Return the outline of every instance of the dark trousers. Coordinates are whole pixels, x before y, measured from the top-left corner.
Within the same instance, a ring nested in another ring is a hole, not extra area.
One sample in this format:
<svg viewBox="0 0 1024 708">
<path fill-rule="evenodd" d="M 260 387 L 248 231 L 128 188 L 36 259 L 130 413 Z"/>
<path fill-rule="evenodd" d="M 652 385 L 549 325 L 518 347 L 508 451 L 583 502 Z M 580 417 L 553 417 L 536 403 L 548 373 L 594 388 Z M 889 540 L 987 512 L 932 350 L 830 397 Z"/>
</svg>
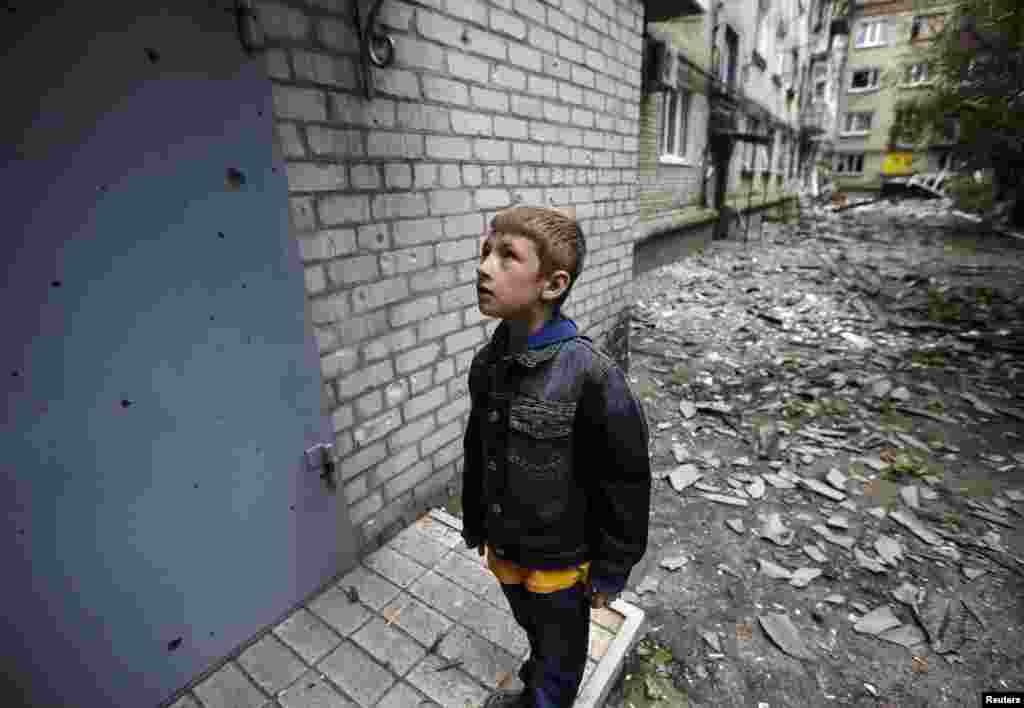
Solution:
<svg viewBox="0 0 1024 708">
<path fill-rule="evenodd" d="M 526 686 L 527 705 L 531 708 L 571 708 L 582 680 L 588 654 L 590 611 L 590 599 L 585 595 L 583 583 L 578 583 L 572 587 L 547 594 L 529 592 L 524 584 L 500 584 L 516 620 L 527 633 L 531 651 L 529 659 L 518 673 Z"/>
</svg>

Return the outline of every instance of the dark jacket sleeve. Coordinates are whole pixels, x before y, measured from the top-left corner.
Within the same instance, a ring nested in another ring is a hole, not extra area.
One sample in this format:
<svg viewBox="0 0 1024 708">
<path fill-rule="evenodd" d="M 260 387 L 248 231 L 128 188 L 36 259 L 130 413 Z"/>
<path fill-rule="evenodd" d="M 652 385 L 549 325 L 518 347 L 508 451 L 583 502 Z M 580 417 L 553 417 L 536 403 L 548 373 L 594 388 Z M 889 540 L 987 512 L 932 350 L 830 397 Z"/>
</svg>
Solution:
<svg viewBox="0 0 1024 708">
<path fill-rule="evenodd" d="M 603 380 L 590 382 L 583 398 L 584 418 L 587 422 L 588 458 L 588 535 L 591 546 L 591 572 L 597 586 L 617 585 L 643 557 L 647 547 L 651 489 L 651 475 L 648 447 L 649 432 L 643 408 L 633 394 L 620 367 L 612 365 Z"/>
<path fill-rule="evenodd" d="M 482 477 L 481 460 L 482 443 L 480 437 L 478 414 L 473 403 L 477 394 L 475 390 L 475 382 L 471 373 L 469 377 L 470 408 L 468 424 L 463 441 L 464 452 L 461 499 L 463 515 L 463 526 L 462 537 L 470 548 L 483 543 Z"/>
</svg>

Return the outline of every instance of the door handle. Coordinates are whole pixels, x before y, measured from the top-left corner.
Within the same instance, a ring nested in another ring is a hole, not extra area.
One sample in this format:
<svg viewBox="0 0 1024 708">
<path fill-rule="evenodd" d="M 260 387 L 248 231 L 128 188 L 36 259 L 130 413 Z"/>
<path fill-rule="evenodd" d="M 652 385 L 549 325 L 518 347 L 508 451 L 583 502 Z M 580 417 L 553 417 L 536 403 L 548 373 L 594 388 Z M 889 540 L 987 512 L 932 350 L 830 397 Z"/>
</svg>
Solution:
<svg viewBox="0 0 1024 708">
<path fill-rule="evenodd" d="M 325 484 L 329 490 L 333 491 L 336 487 L 334 472 L 335 466 L 332 453 L 334 449 L 334 444 L 321 443 L 310 448 L 305 451 L 306 464 L 309 471 L 314 471 L 319 473 L 318 475 Z"/>
</svg>

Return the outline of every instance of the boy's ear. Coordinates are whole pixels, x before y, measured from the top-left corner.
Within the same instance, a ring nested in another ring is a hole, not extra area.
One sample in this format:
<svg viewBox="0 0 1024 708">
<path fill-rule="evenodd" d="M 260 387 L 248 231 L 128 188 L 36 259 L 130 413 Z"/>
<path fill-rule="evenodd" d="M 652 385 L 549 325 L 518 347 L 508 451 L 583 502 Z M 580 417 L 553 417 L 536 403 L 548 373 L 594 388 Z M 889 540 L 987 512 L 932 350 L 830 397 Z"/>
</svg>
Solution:
<svg viewBox="0 0 1024 708">
<path fill-rule="evenodd" d="M 552 207 L 553 210 L 558 212 L 567 217 L 574 220 L 576 219 L 576 211 L 575 207 Z"/>
</svg>

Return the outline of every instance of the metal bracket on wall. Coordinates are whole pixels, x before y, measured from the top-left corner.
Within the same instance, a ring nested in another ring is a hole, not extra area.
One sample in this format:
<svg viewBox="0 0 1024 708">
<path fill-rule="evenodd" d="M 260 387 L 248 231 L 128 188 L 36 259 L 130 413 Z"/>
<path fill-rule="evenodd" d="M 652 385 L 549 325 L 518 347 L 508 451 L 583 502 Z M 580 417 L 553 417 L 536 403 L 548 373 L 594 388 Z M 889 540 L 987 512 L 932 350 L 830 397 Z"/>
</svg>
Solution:
<svg viewBox="0 0 1024 708">
<path fill-rule="evenodd" d="M 353 3 L 353 13 L 356 32 L 360 43 L 360 59 L 364 89 L 367 100 L 372 100 L 374 96 L 371 63 L 382 68 L 388 66 L 393 63 L 395 56 L 395 47 L 394 42 L 390 35 L 379 31 L 375 26 L 383 0 L 371 0 L 372 4 L 366 17 L 364 26 L 360 10 L 360 2 Z"/>
<path fill-rule="evenodd" d="M 334 473 L 334 461 L 332 455 L 334 448 L 334 444 L 329 444 L 321 443 L 310 448 L 305 451 L 305 457 L 307 470 L 320 472 L 319 476 L 330 490 L 334 491 L 336 484 Z"/>
</svg>

